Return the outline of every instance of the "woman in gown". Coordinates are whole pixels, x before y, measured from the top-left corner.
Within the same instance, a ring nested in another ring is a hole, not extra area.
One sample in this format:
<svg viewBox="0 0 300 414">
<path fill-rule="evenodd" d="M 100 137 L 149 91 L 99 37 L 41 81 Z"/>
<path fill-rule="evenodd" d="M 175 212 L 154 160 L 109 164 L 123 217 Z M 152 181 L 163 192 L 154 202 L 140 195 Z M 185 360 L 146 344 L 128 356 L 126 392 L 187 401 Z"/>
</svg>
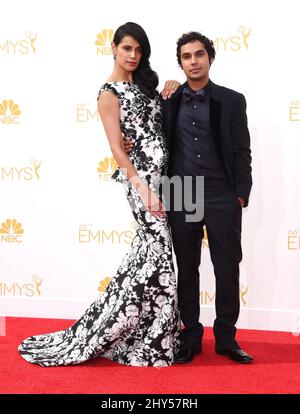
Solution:
<svg viewBox="0 0 300 414">
<path fill-rule="evenodd" d="M 150 46 L 146 33 L 140 26 L 134 23 L 127 23 L 116 30 L 112 46 L 115 62 L 113 71 L 109 79 L 100 89 L 98 97 L 98 108 L 113 155 L 119 166 L 112 177 L 115 181 L 123 183 L 126 195 L 135 219 L 138 224 L 138 229 L 129 249 L 105 293 L 99 297 L 73 325 L 66 330 L 29 337 L 19 345 L 19 353 L 28 362 L 45 366 L 71 365 L 81 363 L 95 357 L 105 357 L 122 364 L 134 366 L 170 366 L 174 360 L 174 354 L 179 345 L 178 338 L 180 325 L 177 304 L 176 283 L 172 255 L 172 246 L 169 227 L 165 210 L 158 194 L 158 189 L 168 161 L 167 147 L 162 129 L 162 114 L 159 94 L 156 90 L 158 79 L 149 62 Z M 134 140 L 134 147 L 128 156 L 123 147 L 123 135 Z"/>
</svg>

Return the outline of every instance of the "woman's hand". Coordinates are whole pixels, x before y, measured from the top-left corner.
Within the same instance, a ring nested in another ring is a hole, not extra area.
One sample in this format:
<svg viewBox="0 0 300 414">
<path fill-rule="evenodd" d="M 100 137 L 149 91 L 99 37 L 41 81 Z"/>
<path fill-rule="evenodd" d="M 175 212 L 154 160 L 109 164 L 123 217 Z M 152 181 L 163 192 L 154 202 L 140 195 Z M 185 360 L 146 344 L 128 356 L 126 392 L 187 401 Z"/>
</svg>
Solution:
<svg viewBox="0 0 300 414">
<path fill-rule="evenodd" d="M 139 190 L 138 191 L 145 207 L 150 213 L 152 215 L 159 218 L 165 217 L 166 215 L 165 207 L 163 205 L 160 199 L 157 194 L 153 191 L 148 188 L 150 187 L 144 187 L 143 189 Z"/>
<path fill-rule="evenodd" d="M 122 134 L 123 138 L 123 143 L 122 141 L 123 148 L 128 156 L 131 151 L 134 145 L 134 139 L 128 139 L 123 135 L 125 134 Z"/>
<path fill-rule="evenodd" d="M 166 81 L 165 85 L 161 93 L 163 99 L 165 99 L 165 100 L 171 97 L 176 91 L 180 85 L 180 83 L 176 80 L 170 80 Z"/>
</svg>

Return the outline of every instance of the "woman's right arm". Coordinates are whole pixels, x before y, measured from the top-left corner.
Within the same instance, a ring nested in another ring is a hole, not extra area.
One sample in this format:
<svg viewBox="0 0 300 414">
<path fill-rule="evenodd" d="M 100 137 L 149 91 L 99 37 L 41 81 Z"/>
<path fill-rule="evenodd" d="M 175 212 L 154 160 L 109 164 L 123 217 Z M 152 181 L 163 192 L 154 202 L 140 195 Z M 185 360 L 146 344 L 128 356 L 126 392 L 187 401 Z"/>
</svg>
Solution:
<svg viewBox="0 0 300 414">
<path fill-rule="evenodd" d="M 98 109 L 111 150 L 113 156 L 120 168 L 127 178 L 136 189 L 140 195 L 146 208 L 153 214 L 159 216 L 165 215 L 165 212 L 161 203 L 157 195 L 149 189 L 138 174 L 126 153 L 124 149 L 123 138 L 120 126 L 120 111 L 118 97 L 109 91 L 103 91 L 99 97 L 98 102 Z"/>
</svg>

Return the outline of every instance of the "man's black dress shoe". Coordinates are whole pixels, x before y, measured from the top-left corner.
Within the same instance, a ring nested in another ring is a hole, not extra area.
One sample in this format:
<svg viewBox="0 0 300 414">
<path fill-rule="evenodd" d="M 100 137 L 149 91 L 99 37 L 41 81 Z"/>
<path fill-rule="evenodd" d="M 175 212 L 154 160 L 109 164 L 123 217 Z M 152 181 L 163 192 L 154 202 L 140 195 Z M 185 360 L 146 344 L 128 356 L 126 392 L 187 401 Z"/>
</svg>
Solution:
<svg viewBox="0 0 300 414">
<path fill-rule="evenodd" d="M 181 364 L 183 364 L 191 362 L 196 354 L 200 354 L 202 351 L 202 345 L 196 350 L 195 350 L 187 348 L 180 348 L 178 352 L 175 354 L 174 359 L 174 363 Z"/>
<path fill-rule="evenodd" d="M 231 350 L 231 349 L 220 348 L 216 348 L 216 353 L 222 355 L 228 356 L 231 359 L 237 362 L 242 363 L 250 363 L 253 361 L 253 357 L 241 349 L 235 349 Z"/>
</svg>

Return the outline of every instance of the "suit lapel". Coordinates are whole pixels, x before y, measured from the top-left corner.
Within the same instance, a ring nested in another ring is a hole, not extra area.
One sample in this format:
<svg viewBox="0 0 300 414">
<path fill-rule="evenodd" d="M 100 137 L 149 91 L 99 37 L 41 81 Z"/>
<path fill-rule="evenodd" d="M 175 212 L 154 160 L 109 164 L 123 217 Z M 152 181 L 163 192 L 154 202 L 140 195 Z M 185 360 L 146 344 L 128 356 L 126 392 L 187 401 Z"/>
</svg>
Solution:
<svg viewBox="0 0 300 414">
<path fill-rule="evenodd" d="M 170 105 L 169 122 L 168 121 L 169 127 L 169 137 L 172 139 L 174 137 L 177 120 L 177 116 L 180 102 L 183 90 L 186 84 L 185 82 L 183 85 L 181 85 L 171 99 Z"/>
<path fill-rule="evenodd" d="M 210 123 L 214 136 L 219 136 L 220 134 L 220 130 L 221 114 L 222 106 L 219 93 L 218 92 L 218 88 L 215 84 L 211 83 L 211 90 L 210 97 L 211 95 L 210 106 Z"/>
<path fill-rule="evenodd" d="M 210 95 L 211 96 L 210 105 L 210 123 L 212 131 L 214 138 L 216 150 L 221 160 L 222 158 L 221 135 L 221 118 L 222 106 L 220 88 L 212 82 L 210 80 L 211 84 Z"/>
</svg>

